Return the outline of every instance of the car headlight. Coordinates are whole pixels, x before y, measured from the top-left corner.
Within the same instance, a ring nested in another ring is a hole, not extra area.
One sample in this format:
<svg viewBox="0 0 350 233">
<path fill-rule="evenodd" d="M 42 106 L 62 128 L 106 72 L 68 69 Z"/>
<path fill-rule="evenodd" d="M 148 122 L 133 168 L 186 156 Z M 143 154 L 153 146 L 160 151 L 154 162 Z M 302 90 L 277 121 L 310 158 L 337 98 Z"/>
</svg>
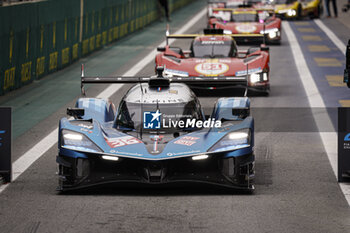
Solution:
<svg viewBox="0 0 350 233">
<path fill-rule="evenodd" d="M 290 9 L 287 11 L 287 15 L 290 16 L 296 16 L 296 11 L 294 9 Z"/>
<path fill-rule="evenodd" d="M 250 129 L 242 129 L 242 130 L 231 132 L 226 135 L 218 142 L 212 147 L 210 148 L 208 152 L 217 152 L 235 150 L 250 147 L 251 140 Z"/>
<path fill-rule="evenodd" d="M 263 72 L 261 73 L 254 73 L 249 75 L 249 79 L 251 83 L 255 83 L 260 82 L 267 81 L 267 73 Z"/>
<path fill-rule="evenodd" d="M 225 34 L 230 34 L 228 35 L 232 34 L 232 31 L 230 30 L 226 30 L 226 29 L 222 32 Z"/>
<path fill-rule="evenodd" d="M 101 149 L 97 146 L 89 139 L 84 135 L 80 133 L 68 130 L 62 130 L 61 135 L 61 147 L 63 147 L 69 149 L 87 152 L 102 152 Z"/>
<path fill-rule="evenodd" d="M 164 69 L 163 74 L 164 75 L 168 77 L 189 77 L 189 76 L 188 72 L 178 70 L 168 69 Z"/>
<path fill-rule="evenodd" d="M 260 34 L 267 34 L 270 39 L 272 39 L 278 36 L 280 36 L 280 32 L 278 28 L 271 28 L 273 29 L 268 29 L 262 30 L 261 29 Z"/>
<path fill-rule="evenodd" d="M 199 160 L 204 160 L 208 158 L 209 156 L 205 154 L 201 155 L 194 156 L 193 155 L 192 160 L 196 161 Z"/>
</svg>

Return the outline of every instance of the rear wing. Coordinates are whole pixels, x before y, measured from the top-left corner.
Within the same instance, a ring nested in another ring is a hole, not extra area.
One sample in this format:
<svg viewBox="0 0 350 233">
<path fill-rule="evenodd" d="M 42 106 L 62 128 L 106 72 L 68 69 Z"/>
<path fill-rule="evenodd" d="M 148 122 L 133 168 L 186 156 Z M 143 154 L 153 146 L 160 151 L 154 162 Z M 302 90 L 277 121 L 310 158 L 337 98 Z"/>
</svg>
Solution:
<svg viewBox="0 0 350 233">
<path fill-rule="evenodd" d="M 267 13 L 275 14 L 275 10 L 274 9 L 270 9 L 258 8 L 254 8 L 255 11 L 260 12 L 269 12 Z"/>
<path fill-rule="evenodd" d="M 216 31 L 218 31 L 217 35 L 216 33 L 212 34 L 211 33 L 209 34 L 203 33 L 205 34 L 170 34 L 166 36 L 166 43 L 168 46 L 168 39 L 195 39 L 196 37 L 209 35 L 214 36 L 229 36 L 233 38 L 235 40 L 240 41 L 248 38 L 251 40 L 261 41 L 263 44 L 265 40 L 265 35 L 261 34 L 224 34 L 222 29 L 222 33 L 219 32 L 219 30 Z"/>
<path fill-rule="evenodd" d="M 212 8 L 212 11 L 224 11 L 231 12 L 235 10 L 235 8 Z"/>
<path fill-rule="evenodd" d="M 258 8 L 251 8 L 252 11 L 261 12 L 267 12 L 273 14 L 271 13 L 275 13 L 275 10 L 274 9 Z M 221 11 L 232 12 L 237 11 L 237 8 L 212 8 L 212 11 Z M 242 13 L 245 13 L 243 10 Z"/>
<path fill-rule="evenodd" d="M 227 0 L 220 0 L 216 1 L 214 0 L 210 0 L 206 3 L 210 4 L 214 4 L 221 3 L 225 4 L 229 1 Z M 257 1 L 252 0 L 244 1 L 246 0 L 239 1 L 237 0 L 237 2 L 241 2 L 243 4 L 250 4 L 262 2 L 259 0 L 255 0 Z"/>
<path fill-rule="evenodd" d="M 152 87 L 166 87 L 170 85 L 170 83 L 183 83 L 189 85 L 227 85 L 240 86 L 247 89 L 248 84 L 248 71 L 247 75 L 239 76 L 225 77 L 227 76 L 211 77 L 174 77 L 164 77 L 163 75 L 164 67 L 157 67 L 157 76 L 107 76 L 103 77 L 97 76 L 84 76 L 84 66 L 82 63 L 81 70 L 82 68 L 81 77 L 81 89 L 82 95 L 86 95 L 84 84 L 117 84 L 148 83 Z"/>
<path fill-rule="evenodd" d="M 251 0 L 247 0 L 249 1 L 241 0 L 243 1 L 236 0 L 238 1 L 233 1 L 229 2 L 231 3 L 232 6 L 232 3 L 237 3 L 233 6 L 237 8 L 251 7 L 254 5 L 252 4 L 258 3 L 261 1 L 259 0 L 255 0 L 257 1 Z M 212 4 L 224 4 L 224 7 L 227 8 L 227 3 L 228 5 L 229 1 L 225 0 L 227 1 L 217 1 L 211 0 L 213 1 L 208 1 L 208 5 L 210 6 Z M 231 8 L 233 7 L 231 6 L 230 6 Z"/>
</svg>

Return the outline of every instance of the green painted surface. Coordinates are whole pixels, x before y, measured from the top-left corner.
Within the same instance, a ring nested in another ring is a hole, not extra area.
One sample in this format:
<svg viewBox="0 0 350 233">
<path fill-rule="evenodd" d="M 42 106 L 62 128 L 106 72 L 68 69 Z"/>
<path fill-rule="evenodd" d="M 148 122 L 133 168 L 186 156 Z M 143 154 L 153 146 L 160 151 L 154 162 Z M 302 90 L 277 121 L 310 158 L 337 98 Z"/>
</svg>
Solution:
<svg viewBox="0 0 350 233">
<path fill-rule="evenodd" d="M 144 27 L 155 21 L 159 17 L 157 1 L 141 0 L 59 0 L 48 0 L 24 4 L 0 7 L 0 95 L 21 87 L 67 66 L 77 60 L 104 46 Z M 191 2 L 191 0 L 169 0 L 170 9 L 178 9 Z M 81 8 L 83 13 L 81 18 Z"/>
<path fill-rule="evenodd" d="M 80 95 L 80 62 L 74 64 L 67 68 L 44 78 L 36 81 L 24 89 L 0 98 L 0 106 L 11 106 L 13 109 L 13 138 L 15 139 L 68 103 Z M 139 54 L 145 51 L 145 48 L 153 48 L 164 39 L 165 22 L 156 22 L 144 29 L 135 33 L 96 53 L 84 59 L 84 64 L 89 75 L 108 75 L 117 71 L 121 67 L 129 62 L 133 59 L 138 59 Z M 172 14 L 172 19 L 171 28 L 180 27 L 184 24 L 206 4 L 206 1 L 197 1 Z"/>
</svg>

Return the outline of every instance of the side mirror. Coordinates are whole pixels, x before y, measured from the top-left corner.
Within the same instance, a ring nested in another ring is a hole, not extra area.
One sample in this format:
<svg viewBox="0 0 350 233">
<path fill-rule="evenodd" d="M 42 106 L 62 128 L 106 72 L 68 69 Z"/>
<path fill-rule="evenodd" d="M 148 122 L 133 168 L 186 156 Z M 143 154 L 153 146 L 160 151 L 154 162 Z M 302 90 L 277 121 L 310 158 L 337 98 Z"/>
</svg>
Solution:
<svg viewBox="0 0 350 233">
<path fill-rule="evenodd" d="M 159 52 L 163 52 L 167 50 L 166 49 L 165 47 L 157 47 L 157 51 Z"/>
<path fill-rule="evenodd" d="M 252 47 L 247 50 L 247 55 L 251 54 L 259 50 L 259 47 Z"/>
</svg>

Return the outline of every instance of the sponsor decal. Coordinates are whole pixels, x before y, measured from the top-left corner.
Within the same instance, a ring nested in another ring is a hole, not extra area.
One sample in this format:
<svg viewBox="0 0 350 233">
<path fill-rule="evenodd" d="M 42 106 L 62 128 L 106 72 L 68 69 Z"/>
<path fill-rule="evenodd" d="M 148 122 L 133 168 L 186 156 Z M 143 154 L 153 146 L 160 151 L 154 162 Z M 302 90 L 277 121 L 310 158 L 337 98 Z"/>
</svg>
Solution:
<svg viewBox="0 0 350 233">
<path fill-rule="evenodd" d="M 167 156 L 175 156 L 182 155 L 191 154 L 195 154 L 200 152 L 200 150 L 194 150 L 190 151 L 181 152 L 173 153 L 169 153 L 171 152 L 167 153 Z"/>
<path fill-rule="evenodd" d="M 131 152 L 120 152 L 117 150 L 110 150 L 110 153 L 121 155 L 132 156 L 143 156 L 142 154 Z"/>
<path fill-rule="evenodd" d="M 174 144 L 178 144 L 187 146 L 191 146 L 196 143 L 199 138 L 197 137 L 185 136 L 175 141 Z"/>
<path fill-rule="evenodd" d="M 345 147 L 342 147 L 346 150 L 349 150 L 350 148 L 350 133 L 346 134 L 346 136 L 344 137 L 344 141 L 343 146 Z"/>
<path fill-rule="evenodd" d="M 202 63 L 195 66 L 195 70 L 199 73 L 208 76 L 216 76 L 224 73 L 228 71 L 229 70 L 229 66 L 227 64 L 216 62 L 205 62 L 207 63 Z"/>
<path fill-rule="evenodd" d="M 216 118 L 210 118 L 206 121 L 188 118 L 184 120 L 177 120 L 167 119 L 169 120 L 163 119 L 162 124 L 163 122 L 163 128 L 208 128 L 217 128 L 221 127 L 221 121 L 217 120 L 214 119 Z"/>
<path fill-rule="evenodd" d="M 236 30 L 241 33 L 251 33 L 255 32 L 257 28 L 253 25 L 249 24 L 242 24 L 237 26 L 236 25 Z"/>
<path fill-rule="evenodd" d="M 201 44 L 207 44 L 211 45 L 224 44 L 224 41 L 201 41 Z"/>
<path fill-rule="evenodd" d="M 90 134 L 92 133 L 92 131 L 84 128 L 79 129 L 84 132 L 86 132 Z"/>
<path fill-rule="evenodd" d="M 219 63 L 223 63 L 221 62 L 226 63 L 231 63 L 232 60 L 230 59 L 219 59 Z"/>
<path fill-rule="evenodd" d="M 261 72 L 262 72 L 262 70 L 259 66 L 259 68 L 250 69 L 248 70 L 248 74 L 256 73 Z M 247 70 L 243 70 L 241 71 L 237 71 L 235 74 L 235 76 L 240 76 L 247 75 Z"/>
<path fill-rule="evenodd" d="M 350 141 L 350 133 L 349 133 L 344 137 L 344 141 Z"/>
<path fill-rule="evenodd" d="M 205 62 L 208 60 L 206 59 L 195 59 L 194 62 L 196 63 L 200 63 Z"/>
<path fill-rule="evenodd" d="M 217 132 L 220 133 L 225 133 L 232 128 L 229 127 L 226 127 L 221 129 Z"/>
<path fill-rule="evenodd" d="M 144 124 L 143 124 L 145 129 L 160 129 L 161 125 L 161 114 L 158 109 L 156 112 L 144 112 Z"/>
<path fill-rule="evenodd" d="M 165 69 L 164 72 L 165 75 L 175 76 L 184 77 L 188 77 L 189 73 L 184 71 L 178 70 L 169 69 Z"/>
<path fill-rule="evenodd" d="M 135 144 L 141 143 L 143 142 L 134 137 L 130 136 L 122 136 L 124 137 L 112 138 L 106 138 L 105 136 L 105 139 L 107 143 L 111 148 L 115 148 L 119 147 L 124 146 Z"/>
<path fill-rule="evenodd" d="M 222 123 L 220 120 L 216 120 L 215 118 L 210 118 L 206 120 L 199 120 L 192 117 L 194 116 L 188 115 L 176 114 L 172 115 L 168 115 L 160 113 L 158 109 L 156 112 L 144 112 L 144 129 L 158 129 L 163 128 L 161 129 L 174 128 L 220 128 Z M 162 115 L 162 120 L 161 118 Z M 174 118 L 176 119 L 171 119 Z"/>
<path fill-rule="evenodd" d="M 83 128 L 92 129 L 93 129 L 93 125 L 79 124 L 77 125 L 81 127 Z"/>
</svg>

